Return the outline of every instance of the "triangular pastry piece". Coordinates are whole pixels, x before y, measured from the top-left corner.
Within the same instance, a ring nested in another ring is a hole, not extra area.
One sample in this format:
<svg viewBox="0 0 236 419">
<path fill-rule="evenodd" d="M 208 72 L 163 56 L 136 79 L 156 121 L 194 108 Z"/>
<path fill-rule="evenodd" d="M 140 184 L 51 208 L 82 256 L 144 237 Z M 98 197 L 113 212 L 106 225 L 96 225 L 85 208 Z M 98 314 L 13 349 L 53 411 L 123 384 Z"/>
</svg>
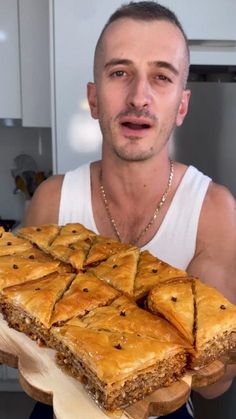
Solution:
<svg viewBox="0 0 236 419">
<path fill-rule="evenodd" d="M 193 336 L 195 321 L 193 286 L 193 279 L 185 277 L 183 278 L 178 278 L 166 281 L 158 285 L 151 290 L 148 296 L 148 306 L 151 312 L 157 314 L 161 315 L 171 323 L 188 341 L 192 346 L 194 343 L 194 336 Z"/>
<path fill-rule="evenodd" d="M 123 251 L 115 254 L 107 259 L 106 261 L 102 262 L 97 266 L 93 268 L 90 268 L 90 271 L 94 273 L 97 277 L 113 286 L 115 288 L 127 295 L 133 297 L 134 282 L 136 274 L 137 268 L 137 264 L 139 256 L 139 248 L 134 248 L 131 250 Z"/>
<path fill-rule="evenodd" d="M 2 256 L 0 259 L 0 290 L 4 288 L 9 286 L 14 285 L 39 278 L 47 275 L 58 270 L 60 265 L 60 261 L 53 260 L 50 258 L 42 257 L 38 260 L 30 256 L 34 255 L 34 250 L 31 250 L 27 258 L 28 252 L 24 253 L 27 257 L 23 257 L 18 254 L 9 256 Z"/>
<path fill-rule="evenodd" d="M 48 254 L 44 252 L 35 246 L 31 245 L 31 246 L 29 249 L 21 251 L 18 255 L 17 253 L 16 256 L 21 256 L 19 257 L 27 259 L 31 260 L 34 260 L 38 262 L 54 262 L 55 260 Z M 55 262 L 58 264 L 58 261 Z"/>
<path fill-rule="evenodd" d="M 128 244 L 121 243 L 113 239 L 107 237 L 101 236 L 96 236 L 96 237 L 91 247 L 88 255 L 86 261 L 86 266 L 97 264 L 102 261 L 106 260 L 109 257 L 119 252 L 128 250 L 137 249 L 135 246 Z"/>
<path fill-rule="evenodd" d="M 93 238 L 89 237 L 83 240 L 78 240 L 78 239 L 74 242 L 69 238 L 65 235 L 57 238 L 54 242 L 49 249 L 49 253 L 55 258 L 70 264 L 76 269 L 79 270 L 83 269 L 88 253 L 92 244 L 92 239 Z M 65 239 L 63 241 L 61 239 Z"/>
<path fill-rule="evenodd" d="M 47 269 L 46 274 L 53 272 L 51 271 L 49 263 L 52 263 L 55 268 L 54 270 L 55 270 L 62 273 L 65 272 L 70 272 L 72 271 L 72 267 L 68 264 L 63 263 L 59 260 L 55 260 L 51 255 L 44 252 L 40 249 L 35 246 L 33 246 L 28 249 L 18 253 L 16 255 L 12 255 L 13 257 L 18 256 L 22 258 L 27 259 L 30 261 L 34 261 L 37 263 L 41 263 L 44 265 L 41 267 Z M 0 259 L 0 265 L 1 263 L 1 257 Z M 7 285 L 8 286 L 11 284 Z"/>
<path fill-rule="evenodd" d="M 148 337 L 140 336 L 134 333 L 123 333 L 97 330 L 81 327 L 81 323 L 77 318 L 77 324 L 66 323 L 63 327 L 52 328 L 55 347 L 58 351 L 57 361 L 64 369 L 84 383 L 88 391 L 102 408 L 111 412 L 124 407 L 144 397 L 161 386 L 165 386 L 178 379 L 183 375 L 186 365 L 186 354 L 184 349 L 177 344 L 173 344 Z"/>
<path fill-rule="evenodd" d="M 215 359 L 219 359 L 222 355 L 226 354 L 232 350 L 236 350 L 236 342 L 234 334 L 236 333 L 236 306 L 228 301 L 219 291 L 214 288 L 204 284 L 200 280 L 196 279 L 195 284 L 196 312 L 196 339 L 195 343 L 197 355 L 195 361 L 193 362 L 193 366 L 201 366 Z"/>
<path fill-rule="evenodd" d="M 28 335 L 33 339 L 37 340 L 41 338 L 44 340 L 48 340 L 48 330 L 50 326 L 50 321 L 53 309 L 57 301 L 63 294 L 74 278 L 74 274 L 60 274 L 56 272 L 39 279 L 25 283 L 5 288 L 1 293 L 2 312 L 9 325 L 13 327 L 17 330 L 22 331 Z"/>
<path fill-rule="evenodd" d="M 110 303 L 119 296 L 119 292 L 107 284 L 98 279 L 92 273 L 88 273 L 79 273 L 72 283 L 70 287 L 56 304 L 51 319 L 51 324 L 61 324 L 76 316 L 82 316 L 98 306 L 102 306 Z"/>
<path fill-rule="evenodd" d="M 20 228 L 17 232 L 17 236 L 30 241 L 31 243 L 35 244 L 41 249 L 46 252 L 47 252 L 49 247 L 60 231 L 60 227 L 58 225 L 54 224 L 44 224 L 44 225 Z"/>
<path fill-rule="evenodd" d="M 68 258 L 68 263 L 69 263 L 78 271 L 84 268 L 84 267 L 86 263 L 87 256 L 91 247 L 93 242 L 93 238 L 89 236 L 89 238 L 75 242 L 74 244 L 70 246 L 70 250 L 72 251 Z"/>
<path fill-rule="evenodd" d="M 60 237 L 62 236 L 66 236 L 75 237 L 78 239 L 75 241 L 79 240 L 83 240 L 89 237 L 97 236 L 96 235 L 96 233 L 95 233 L 91 230 L 88 229 L 83 225 L 79 223 L 69 223 L 62 226 L 61 225 L 60 233 Z"/>
<path fill-rule="evenodd" d="M 190 345 L 172 325 L 163 318 L 152 314 L 143 309 L 139 308 L 135 303 L 125 296 L 121 296 L 115 299 L 110 305 L 99 307 L 91 311 L 82 318 L 80 323 L 85 327 L 100 330 L 107 330 L 115 332 L 135 333 L 141 336 L 151 337 L 166 342 L 176 343 L 186 348 L 191 349 Z M 73 320 L 69 323 L 72 324 Z"/>
<path fill-rule="evenodd" d="M 48 252 L 54 257 L 67 263 L 70 263 L 74 268 L 78 270 L 82 269 L 87 256 L 93 241 L 96 234 L 92 231 L 86 228 L 80 223 L 70 223 L 61 227 L 60 231 L 49 247 Z"/>
<path fill-rule="evenodd" d="M 182 277 L 188 274 L 184 271 L 174 267 L 152 255 L 149 251 L 146 250 L 141 252 L 139 260 L 137 273 L 135 281 L 134 295 L 136 300 L 146 295 L 151 288 L 159 283 L 175 277 Z"/>
<path fill-rule="evenodd" d="M 33 245 L 28 241 L 18 237 L 14 236 L 14 234 L 10 232 L 5 232 L 5 231 L 2 226 L 1 228 L 0 226 L 0 256 L 4 256 L 11 255 L 23 252 L 26 250 L 29 250 L 33 248 Z"/>
</svg>

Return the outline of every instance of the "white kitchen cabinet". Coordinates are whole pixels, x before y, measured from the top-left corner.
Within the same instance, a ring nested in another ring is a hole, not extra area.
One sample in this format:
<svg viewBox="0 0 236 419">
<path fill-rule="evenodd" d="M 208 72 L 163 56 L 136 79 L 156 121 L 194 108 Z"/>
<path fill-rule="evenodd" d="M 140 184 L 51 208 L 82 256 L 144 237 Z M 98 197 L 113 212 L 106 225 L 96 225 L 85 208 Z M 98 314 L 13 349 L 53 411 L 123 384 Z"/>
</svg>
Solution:
<svg viewBox="0 0 236 419">
<path fill-rule="evenodd" d="M 236 12 L 236 1 L 234 0 L 172 0 L 162 0 L 161 3 L 174 11 L 182 24 L 189 40 L 191 60 L 191 64 L 204 65 L 236 65 L 236 26 L 235 22 Z"/>
<path fill-rule="evenodd" d="M 200 0 L 196 1 L 190 0 L 163 0 L 159 2 L 175 11 L 186 32 L 187 35 L 190 40 L 219 41 L 236 41 L 236 26 L 235 22 L 236 12 L 236 0 Z"/>
<path fill-rule="evenodd" d="M 51 127 L 50 78 L 49 24 L 49 0 L 19 0 L 19 18 L 20 40 L 21 85 L 22 101 L 22 114 L 23 126 L 28 127 Z"/>
<path fill-rule="evenodd" d="M 18 22 L 17 0 L 0 0 L 0 59 L 1 63 L 0 68 L 0 118 L 21 118 L 21 108 L 20 85 L 19 53 Z"/>
<path fill-rule="evenodd" d="M 50 78 L 50 62 L 49 39 L 49 0 L 0 0 L 0 93 L 0 118 L 13 118 L 22 119 L 22 125 L 26 127 L 51 127 Z"/>
</svg>

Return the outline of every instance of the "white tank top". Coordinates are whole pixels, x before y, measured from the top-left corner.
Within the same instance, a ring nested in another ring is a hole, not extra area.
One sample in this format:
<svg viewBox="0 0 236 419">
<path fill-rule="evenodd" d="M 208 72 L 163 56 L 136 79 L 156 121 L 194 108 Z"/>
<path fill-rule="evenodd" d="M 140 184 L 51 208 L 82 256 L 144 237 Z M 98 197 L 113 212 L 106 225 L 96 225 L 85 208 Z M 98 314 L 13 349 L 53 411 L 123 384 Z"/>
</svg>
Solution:
<svg viewBox="0 0 236 419">
<path fill-rule="evenodd" d="M 185 173 L 175 194 L 165 217 L 158 231 L 151 241 L 144 246 L 142 250 L 148 250 L 154 255 L 172 265 L 182 269 L 186 269 L 193 257 L 195 252 L 198 224 L 203 201 L 211 179 L 192 166 L 189 166 Z M 97 233 L 98 231 L 94 220 L 91 199 L 90 162 L 66 173 L 64 179 L 62 187 L 58 221 L 59 225 L 70 223 L 78 222 Z"/>
</svg>

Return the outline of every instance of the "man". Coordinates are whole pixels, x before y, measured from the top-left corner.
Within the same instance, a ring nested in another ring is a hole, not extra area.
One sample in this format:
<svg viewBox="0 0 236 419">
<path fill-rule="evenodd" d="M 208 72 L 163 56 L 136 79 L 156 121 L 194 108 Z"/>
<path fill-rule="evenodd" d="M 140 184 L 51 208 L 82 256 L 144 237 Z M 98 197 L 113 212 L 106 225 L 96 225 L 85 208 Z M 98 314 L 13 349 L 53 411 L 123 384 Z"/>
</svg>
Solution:
<svg viewBox="0 0 236 419">
<path fill-rule="evenodd" d="M 124 242 L 130 242 L 147 249 L 160 258 L 187 271 L 190 275 L 198 276 L 207 283 L 215 286 L 232 301 L 236 304 L 236 221 L 235 200 L 227 189 L 213 182 L 194 168 L 169 160 L 169 141 L 174 128 L 181 125 L 188 111 L 190 92 L 186 87 L 189 64 L 189 52 L 186 36 L 179 22 L 173 13 L 154 2 L 131 2 L 114 13 L 106 25 L 97 43 L 94 62 L 94 83 L 88 83 L 88 98 L 92 117 L 98 119 L 103 137 L 102 160 L 68 173 L 64 176 L 54 176 L 47 180 L 37 189 L 25 218 L 25 225 L 34 225 L 46 223 L 56 223 L 79 222 L 103 235 L 114 237 Z M 200 390 L 201 394 L 208 398 L 217 397 L 229 388 L 236 371 L 232 366 L 222 379 L 215 384 Z M 182 410 L 181 418 L 185 418 Z"/>
</svg>

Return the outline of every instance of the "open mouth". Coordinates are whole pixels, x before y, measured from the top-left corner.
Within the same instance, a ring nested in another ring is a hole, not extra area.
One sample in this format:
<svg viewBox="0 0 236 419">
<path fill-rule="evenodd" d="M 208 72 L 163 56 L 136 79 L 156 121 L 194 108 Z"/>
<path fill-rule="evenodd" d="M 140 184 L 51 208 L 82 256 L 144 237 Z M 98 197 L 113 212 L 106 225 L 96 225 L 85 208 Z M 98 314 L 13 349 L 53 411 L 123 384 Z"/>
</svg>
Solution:
<svg viewBox="0 0 236 419">
<path fill-rule="evenodd" d="M 137 123 L 129 122 L 125 122 L 121 124 L 123 126 L 132 130 L 142 130 L 146 129 L 144 130 L 151 128 L 151 125 L 146 123 Z"/>
</svg>

